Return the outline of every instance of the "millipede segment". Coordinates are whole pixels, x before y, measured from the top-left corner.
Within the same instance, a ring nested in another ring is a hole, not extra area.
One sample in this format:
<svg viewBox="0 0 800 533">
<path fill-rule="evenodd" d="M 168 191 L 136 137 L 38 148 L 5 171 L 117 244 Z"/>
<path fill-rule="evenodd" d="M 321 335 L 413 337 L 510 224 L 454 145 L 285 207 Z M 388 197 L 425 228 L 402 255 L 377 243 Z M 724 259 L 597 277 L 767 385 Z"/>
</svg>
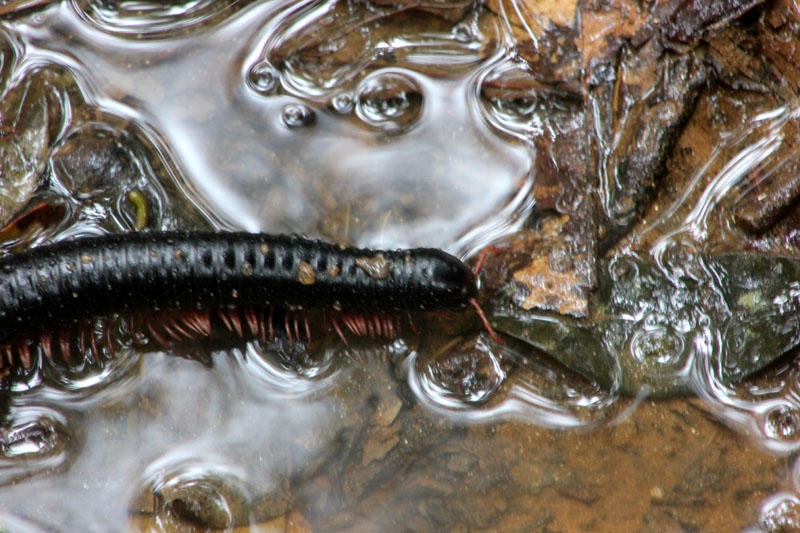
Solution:
<svg viewBox="0 0 800 533">
<path fill-rule="evenodd" d="M 38 247 L 0 259 L 0 376 L 16 366 L 28 370 L 36 364 L 37 356 L 69 363 L 79 355 L 100 363 L 113 355 L 114 346 L 107 320 L 116 316 L 132 331 L 137 330 L 160 345 L 210 337 L 218 326 L 241 338 L 271 339 L 284 334 L 290 341 L 311 342 L 315 323 L 322 323 L 323 334 L 331 329 L 347 344 L 349 335 L 372 338 L 394 338 L 406 323 L 415 331 L 410 312 L 434 312 L 474 307 L 490 333 L 496 337 L 477 303 L 475 276 L 463 262 L 440 250 L 423 248 L 387 251 L 342 247 L 336 244 L 294 236 L 242 233 L 172 231 L 133 233 L 86 237 Z"/>
</svg>

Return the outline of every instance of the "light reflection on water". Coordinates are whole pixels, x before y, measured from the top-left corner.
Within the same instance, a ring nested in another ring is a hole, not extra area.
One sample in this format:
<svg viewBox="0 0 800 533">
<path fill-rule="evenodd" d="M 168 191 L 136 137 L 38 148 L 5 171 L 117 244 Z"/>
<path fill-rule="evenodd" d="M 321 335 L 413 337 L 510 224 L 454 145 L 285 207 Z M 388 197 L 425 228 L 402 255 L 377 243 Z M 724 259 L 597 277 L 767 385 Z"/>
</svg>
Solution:
<svg viewBox="0 0 800 533">
<path fill-rule="evenodd" d="M 48 522 L 69 529 L 103 530 L 105 524 L 122 524 L 126 522 L 130 504 L 134 506 L 144 498 L 145 512 L 149 501 L 137 492 L 156 488 L 163 492 L 184 482 L 184 477 L 198 470 L 233 491 L 238 490 L 234 481 L 239 480 L 249 487 L 245 492 L 263 497 L 281 487 L 295 461 L 303 462 L 328 445 L 321 436 L 331 431 L 335 419 L 330 415 L 334 405 L 321 393 L 319 398 L 304 397 L 302 402 L 292 401 L 297 392 L 273 392 L 267 399 L 263 389 L 240 377 L 242 367 L 226 353 L 216 355 L 213 370 L 173 356 L 150 354 L 143 360 L 140 374 L 132 386 L 105 401 L 83 406 L 80 412 L 73 411 L 50 432 L 54 438 L 69 439 L 59 448 L 78 451 L 68 465 L 63 454 L 53 456 L 52 446 L 40 447 L 56 464 L 40 464 L 44 459 L 17 464 L 15 468 L 38 476 L 4 492 L 3 501 L 20 516 L 36 517 L 35 508 L 46 507 Z M 46 389 L 26 400 L 45 412 L 64 410 L 63 395 Z M 238 502 L 238 513 L 249 512 L 248 502 Z M 299 441 L 308 442 L 305 450 L 296 446 Z M 40 415 L 36 418 L 40 425 L 47 418 Z M 20 407 L 19 426 L 25 408 Z M 29 450 L 32 459 L 38 455 Z"/>
<path fill-rule="evenodd" d="M 466 423 L 484 423 L 502 420 L 517 420 L 548 428 L 586 428 L 596 424 L 608 417 L 608 407 L 617 399 L 616 395 L 582 382 L 576 375 L 566 372 L 546 358 L 531 353 L 528 347 L 515 345 L 500 347 L 488 344 L 481 336 L 476 342 L 463 342 L 463 346 L 449 344 L 445 350 L 428 348 L 423 354 L 414 353 L 404 362 L 409 386 L 423 405 L 443 416 Z M 462 351 L 466 352 L 468 365 L 459 359 Z M 513 376 L 507 374 L 513 367 Z M 469 365 L 478 365 L 477 370 Z"/>
<path fill-rule="evenodd" d="M 309 65 L 290 62 L 276 75 L 269 69 L 255 80 L 252 72 L 266 69 L 274 47 L 309 27 L 293 21 L 292 6 L 269 3 L 250 8 L 244 16 L 233 17 L 211 34 L 170 41 L 166 53 L 150 42 L 134 43 L 112 37 L 82 23 L 73 10 L 65 8 L 35 27 L 25 28 L 32 47 L 26 53 L 63 62 L 62 56 L 80 64 L 77 68 L 89 72 L 104 105 L 120 107 L 106 99 L 106 94 L 120 95 L 133 106 L 117 110 L 156 129 L 201 197 L 196 199 L 217 224 L 249 230 L 289 231 L 319 234 L 360 244 L 391 246 L 423 244 L 449 248 L 458 237 L 503 207 L 528 172 L 532 157 L 525 145 L 506 143 L 469 112 L 477 95 L 474 74 L 453 69 L 451 79 L 435 77 L 403 68 L 382 68 L 373 58 L 355 72 L 322 71 L 332 86 L 323 88 L 303 81 Z M 476 69 L 491 68 L 494 57 L 483 58 L 466 46 L 455 49 Z M 328 106 L 348 93 L 356 104 L 343 115 Z M 267 96 L 260 87 L 272 87 L 277 76 L 277 87 Z M 491 176 L 492 187 L 486 187 L 486 176 Z"/>
<path fill-rule="evenodd" d="M 481 98 L 481 83 L 517 68 L 507 55 L 510 45 L 503 29 L 476 16 L 449 27 L 441 21 L 427 36 L 404 35 L 400 28 L 365 27 L 351 61 L 338 60 L 350 41 L 336 33 L 364 13 L 343 17 L 338 3 L 278 2 L 264 4 L 191 2 L 167 8 L 156 3 L 138 10 L 75 1 L 3 25 L 20 40 L 17 79 L 50 62 L 63 66 L 76 82 L 85 99 L 122 123 L 130 120 L 162 161 L 176 185 L 217 228 L 309 233 L 352 243 L 388 247 L 426 245 L 469 255 L 518 228 L 531 212 L 534 152 L 527 140 L 545 125 L 537 121 L 540 99 L 507 107 Z M 212 361 L 211 367 L 169 353 L 123 353 L 99 372 L 44 371 L 44 381 L 21 385 L 8 405 L 0 468 L 0 499 L 15 515 L 0 516 L 0 526 L 16 531 L 44 529 L 103 531 L 108 524 L 128 524 L 131 516 L 154 516 L 153 528 L 169 531 L 194 520 L 222 528 L 273 521 L 299 510 L 307 520 L 329 530 L 383 524 L 377 515 L 408 497 L 431 527 L 460 518 L 460 508 L 436 510 L 431 494 L 457 500 L 446 480 L 490 462 L 490 453 L 459 454 L 477 442 L 487 442 L 511 420 L 527 427 L 514 431 L 544 446 L 539 428 L 597 430 L 632 419 L 645 398 L 619 399 L 615 390 L 603 391 L 522 344 L 492 345 L 483 336 L 458 338 L 443 349 L 427 339 L 402 338 L 387 346 L 323 346 L 306 352 L 277 342 L 185 356 Z M 798 369 L 786 365 L 778 382 L 728 387 L 712 364 L 723 348 L 719 324 L 702 315 L 689 299 L 682 316 L 647 307 L 635 318 L 643 323 L 626 344 L 632 357 L 689 377 L 706 407 L 763 447 L 782 454 L 796 451 L 800 433 Z M 796 115 L 782 111 L 763 116 L 725 142 L 715 157 L 730 162 L 715 177 L 701 171 L 686 189 L 704 188 L 700 202 L 686 215 L 686 195 L 642 234 L 665 228 L 652 248 L 652 258 L 677 291 L 708 274 L 698 258 L 709 234 L 726 234 L 726 218 L 713 211 L 745 187 L 741 181 L 750 170 L 795 156 L 781 145 L 780 128 Z M 592 483 L 533 484 L 557 475 L 572 456 L 557 449 L 543 466 L 527 450 L 516 455 L 542 468 L 520 483 L 534 498 L 556 485 L 558 495 L 583 504 L 597 502 Z M 86 209 L 60 237 L 99 231 L 105 209 Z M 791 493 L 777 493 L 764 503 L 765 522 L 779 519 L 774 508 L 796 505 L 796 480 Z M 66 112 L 58 143 L 83 131 Z M 466 525 L 493 525 L 469 515 Z M 372 508 L 373 489 L 385 496 Z M 478 495 L 498 488 L 469 487 Z M 114 222 L 127 230 L 123 215 Z"/>
<path fill-rule="evenodd" d="M 786 338 L 784 351 L 794 351 L 798 338 L 796 305 L 798 301 L 796 281 L 787 274 L 781 293 L 773 295 L 771 305 L 763 312 L 755 310 L 745 314 L 736 311 L 739 302 L 731 300 L 723 286 L 734 283 L 735 274 L 720 269 L 708 255 L 753 248 L 779 254 L 791 249 L 779 238 L 764 237 L 753 243 L 744 240 L 733 225 L 730 213 L 740 199 L 797 157 L 797 149 L 789 140 L 798 119 L 798 109 L 780 108 L 759 114 L 743 126 L 725 135 L 706 165 L 691 178 L 685 190 L 672 205 L 642 231 L 641 235 L 655 235 L 650 254 L 671 282 L 676 293 L 694 286 L 713 289 L 709 297 L 703 299 L 707 314 L 701 319 L 694 319 L 678 338 L 680 345 L 690 344 L 695 352 L 688 360 L 692 390 L 708 402 L 709 409 L 765 448 L 778 453 L 790 453 L 797 450 L 800 425 L 800 392 L 798 367 L 785 363 L 780 371 L 772 373 L 770 381 L 732 385 L 727 378 L 725 363 L 743 358 L 757 359 L 764 356 L 747 338 L 748 327 L 767 335 Z M 740 297 L 764 298 L 760 284 L 770 275 L 779 275 L 782 266 L 775 264 L 771 273 L 750 272 L 745 281 L 752 289 Z M 682 315 L 676 313 L 668 320 L 680 329 Z M 687 198 L 696 191 L 702 191 L 696 203 L 688 205 Z M 703 313 L 703 306 L 694 303 L 692 313 Z"/>
</svg>

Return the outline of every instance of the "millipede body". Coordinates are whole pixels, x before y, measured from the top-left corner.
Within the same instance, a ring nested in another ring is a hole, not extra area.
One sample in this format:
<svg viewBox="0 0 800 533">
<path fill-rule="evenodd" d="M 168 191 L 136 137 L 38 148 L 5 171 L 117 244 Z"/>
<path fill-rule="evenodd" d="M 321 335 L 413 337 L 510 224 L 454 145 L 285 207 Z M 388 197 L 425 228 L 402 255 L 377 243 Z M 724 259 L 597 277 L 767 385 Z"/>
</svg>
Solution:
<svg viewBox="0 0 800 533">
<path fill-rule="evenodd" d="M 391 251 L 359 249 L 301 237 L 263 234 L 175 231 L 171 232 L 115 234 L 64 241 L 13 254 L 0 261 L 0 345 L 5 351 L 5 365 L 0 352 L 0 370 L 16 359 L 29 359 L 27 339 L 39 338 L 50 344 L 52 331 L 108 315 L 175 310 L 191 315 L 205 310 L 246 309 L 274 310 L 297 313 L 313 308 L 369 316 L 411 311 L 459 310 L 474 303 L 476 291 L 475 275 L 463 262 L 440 250 L 423 248 Z"/>
</svg>

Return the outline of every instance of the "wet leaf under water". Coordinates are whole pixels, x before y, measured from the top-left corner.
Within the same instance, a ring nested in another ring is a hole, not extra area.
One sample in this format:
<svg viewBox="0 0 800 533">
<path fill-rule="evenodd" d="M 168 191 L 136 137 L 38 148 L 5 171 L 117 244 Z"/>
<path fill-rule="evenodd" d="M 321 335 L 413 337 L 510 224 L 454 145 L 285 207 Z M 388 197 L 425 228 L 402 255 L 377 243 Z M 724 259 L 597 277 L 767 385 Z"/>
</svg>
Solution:
<svg viewBox="0 0 800 533">
<path fill-rule="evenodd" d="M 571 368 L 609 388 L 619 387 L 624 393 L 635 394 L 642 389 L 658 394 L 686 393 L 704 385 L 699 376 L 711 375 L 725 383 L 733 383 L 759 371 L 796 348 L 800 342 L 800 259 L 743 253 L 726 255 L 683 257 L 677 268 L 634 257 L 621 256 L 601 263 L 599 289 L 591 297 L 592 317 L 588 320 L 522 313 L 506 294 L 494 299 L 492 307 L 493 322 L 498 329 L 532 344 Z"/>
</svg>

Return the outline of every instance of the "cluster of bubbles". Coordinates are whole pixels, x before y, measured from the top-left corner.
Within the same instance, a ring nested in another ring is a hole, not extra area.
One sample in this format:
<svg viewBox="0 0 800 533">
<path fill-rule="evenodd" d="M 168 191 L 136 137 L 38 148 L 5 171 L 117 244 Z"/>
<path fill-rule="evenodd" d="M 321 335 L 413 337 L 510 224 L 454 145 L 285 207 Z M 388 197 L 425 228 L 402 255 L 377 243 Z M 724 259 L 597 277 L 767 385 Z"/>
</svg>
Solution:
<svg viewBox="0 0 800 533">
<path fill-rule="evenodd" d="M 382 69 L 372 73 L 359 82 L 353 91 L 341 90 L 332 95 L 325 105 L 340 115 L 348 116 L 353 115 L 364 125 L 377 131 L 397 134 L 409 131 L 423 114 L 423 91 L 412 72 L 399 69 Z M 282 82 L 282 76 L 289 76 L 291 73 L 281 73 L 266 60 L 259 60 L 250 68 L 247 78 L 247 86 L 256 93 L 266 97 L 273 96 L 293 85 L 289 82 Z M 313 126 L 316 112 L 313 106 L 301 100 L 284 106 L 281 111 L 281 120 L 286 127 L 293 128 Z"/>
</svg>

